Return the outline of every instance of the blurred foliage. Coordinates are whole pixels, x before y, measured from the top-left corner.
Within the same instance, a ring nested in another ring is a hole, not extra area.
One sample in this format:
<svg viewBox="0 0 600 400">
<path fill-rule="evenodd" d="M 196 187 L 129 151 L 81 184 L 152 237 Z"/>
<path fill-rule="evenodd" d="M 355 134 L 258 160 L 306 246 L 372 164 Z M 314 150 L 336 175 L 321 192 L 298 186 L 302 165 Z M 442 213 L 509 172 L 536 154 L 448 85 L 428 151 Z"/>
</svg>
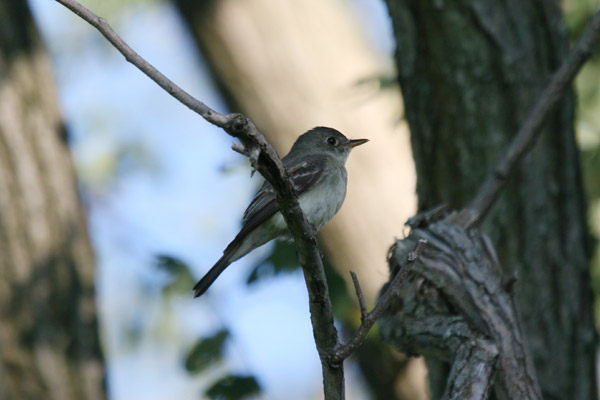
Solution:
<svg viewBox="0 0 600 400">
<path fill-rule="evenodd" d="M 160 269 L 166 271 L 170 277 L 170 282 L 163 287 L 163 292 L 166 296 L 177 294 L 186 294 L 190 295 L 193 286 L 195 282 L 189 266 L 181 260 L 172 256 L 166 255 L 158 255 L 156 258 L 156 266 Z"/>
<path fill-rule="evenodd" d="M 595 248 L 591 266 L 592 270 L 593 285 L 595 296 L 596 324 L 599 325 L 600 317 L 600 249 L 597 244 L 600 237 L 600 78 L 600 59 L 597 49 L 591 60 L 587 62 L 582 70 L 576 78 L 575 86 L 577 95 L 577 113 L 576 126 L 577 138 L 581 153 L 582 168 L 589 207 L 589 221 L 595 241 Z M 586 27 L 593 14 L 597 11 L 599 4 L 597 0 L 566 0 L 563 4 L 566 19 L 572 41 L 576 40 Z"/>
<path fill-rule="evenodd" d="M 331 300 L 333 305 L 334 315 L 335 319 L 346 319 L 351 318 L 352 315 L 356 315 L 360 321 L 360 312 L 357 313 L 357 307 L 351 298 L 346 282 L 338 273 L 329 262 L 325 258 L 324 262 L 325 272 L 329 288 Z"/>
<path fill-rule="evenodd" d="M 363 78 L 355 82 L 353 86 L 356 88 L 370 88 L 376 91 L 392 89 L 398 88 L 398 78 L 396 74 L 382 74 L 378 75 L 374 75 Z"/>
<path fill-rule="evenodd" d="M 270 255 L 265 259 L 253 266 L 247 280 L 247 284 L 252 284 L 260 280 L 277 276 L 283 273 L 288 273 L 296 271 L 299 267 L 295 244 L 289 241 L 278 240 L 275 245 Z M 346 283 L 329 262 L 324 257 L 323 261 L 331 297 L 332 302 L 334 306 L 334 316 L 337 318 L 345 317 L 348 313 L 355 310 L 348 296 L 348 292 Z"/>
<path fill-rule="evenodd" d="M 185 360 L 185 369 L 191 374 L 200 373 L 223 358 L 225 343 L 229 336 L 229 331 L 223 328 L 211 336 L 199 339 L 196 343 L 189 351 Z"/>
<path fill-rule="evenodd" d="M 576 39 L 582 34 L 589 21 L 597 9 L 599 4 L 597 0 L 563 0 L 563 10 L 564 8 L 566 22 L 570 33 L 571 39 Z"/>
<path fill-rule="evenodd" d="M 223 328 L 211 335 L 199 338 L 186 354 L 184 362 L 184 367 L 189 374 L 193 375 L 208 371 L 225 357 L 225 347 L 230 336 L 230 330 Z M 161 254 L 156 257 L 156 266 L 167 273 L 170 280 L 163 288 L 163 295 L 168 296 L 189 294 L 195 281 L 188 264 L 173 256 Z M 243 376 L 229 375 L 221 378 L 212 385 L 205 394 L 208 398 L 228 400 L 242 399 L 260 393 L 260 387 L 253 376 Z"/>
<path fill-rule="evenodd" d="M 275 245 L 271 254 L 265 259 L 259 262 L 252 267 L 251 272 L 247 280 L 248 285 L 254 283 L 261 279 L 269 277 L 273 277 L 283 273 L 288 273 L 297 270 L 299 267 L 294 244 L 288 241 L 278 240 Z"/>
<path fill-rule="evenodd" d="M 209 398 L 215 400 L 239 400 L 260 394 L 261 390 L 259 385 L 255 378 L 251 376 L 230 375 L 218 381 L 209 388 L 204 394 Z"/>
<path fill-rule="evenodd" d="M 163 168 L 157 155 L 141 140 L 124 140 L 114 137 L 110 137 L 100 130 L 90 132 L 84 149 L 78 150 L 86 156 L 77 160 L 77 166 L 78 176 L 86 192 L 93 193 L 106 193 L 120 181 L 134 173 L 141 172 L 154 175 L 158 175 Z"/>
<path fill-rule="evenodd" d="M 387 90 L 395 90 L 399 88 L 398 77 L 396 73 L 384 73 L 380 74 L 366 76 L 356 81 L 352 86 L 353 90 L 359 91 L 363 92 L 362 101 L 366 102 L 373 99 L 371 98 Z M 407 121 L 402 108 L 398 110 L 398 115 L 395 119 L 394 123 L 396 126 Z"/>
</svg>

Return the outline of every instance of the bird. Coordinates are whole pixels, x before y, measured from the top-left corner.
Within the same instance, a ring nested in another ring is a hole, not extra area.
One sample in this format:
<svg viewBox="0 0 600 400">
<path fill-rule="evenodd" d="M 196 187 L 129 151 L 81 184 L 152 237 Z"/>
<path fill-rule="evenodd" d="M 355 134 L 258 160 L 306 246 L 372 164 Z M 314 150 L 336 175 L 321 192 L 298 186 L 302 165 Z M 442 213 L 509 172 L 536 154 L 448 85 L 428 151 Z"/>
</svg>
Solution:
<svg viewBox="0 0 600 400">
<path fill-rule="evenodd" d="M 339 211 L 346 196 L 347 176 L 345 164 L 351 150 L 355 147 L 367 143 L 368 139 L 349 139 L 336 129 L 320 126 L 312 129 L 299 136 L 286 156 L 282 160 L 284 166 L 290 175 L 302 211 L 317 232 Z M 289 237 L 288 228 L 279 210 L 272 185 L 265 181 L 243 214 L 241 230 L 224 250 L 222 256 L 214 265 L 193 287 L 195 299 L 205 293 L 223 271 L 233 262 L 241 258 L 253 250 L 278 237 Z"/>
</svg>

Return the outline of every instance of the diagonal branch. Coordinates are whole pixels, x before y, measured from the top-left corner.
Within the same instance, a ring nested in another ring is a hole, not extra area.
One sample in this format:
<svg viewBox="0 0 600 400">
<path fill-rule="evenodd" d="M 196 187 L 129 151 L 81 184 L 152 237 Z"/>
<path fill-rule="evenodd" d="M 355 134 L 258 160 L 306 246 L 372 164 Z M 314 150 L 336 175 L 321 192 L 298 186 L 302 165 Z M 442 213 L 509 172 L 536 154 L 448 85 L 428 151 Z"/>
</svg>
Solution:
<svg viewBox="0 0 600 400">
<path fill-rule="evenodd" d="M 488 176 L 467 208 L 471 210 L 472 215 L 468 225 L 474 225 L 482 220 L 498 198 L 508 179 L 520 161 L 535 142 L 541 131 L 541 126 L 556 104 L 562 97 L 572 81 L 583 65 L 591 56 L 593 51 L 600 39 L 600 10 L 598 10 L 570 52 L 567 58 L 558 70 L 552 77 L 549 83 L 541 94 L 538 100 L 507 149 Z"/>
<path fill-rule="evenodd" d="M 134 65 L 166 91 L 189 108 L 197 113 L 208 121 L 219 127 L 224 127 L 230 120 L 228 116 L 218 113 L 200 101 L 196 99 L 173 82 L 144 59 L 127 44 L 110 26 L 105 19 L 98 16 L 74 0 L 55 0 L 77 15 L 94 27 L 123 55 L 127 61 Z"/>
</svg>

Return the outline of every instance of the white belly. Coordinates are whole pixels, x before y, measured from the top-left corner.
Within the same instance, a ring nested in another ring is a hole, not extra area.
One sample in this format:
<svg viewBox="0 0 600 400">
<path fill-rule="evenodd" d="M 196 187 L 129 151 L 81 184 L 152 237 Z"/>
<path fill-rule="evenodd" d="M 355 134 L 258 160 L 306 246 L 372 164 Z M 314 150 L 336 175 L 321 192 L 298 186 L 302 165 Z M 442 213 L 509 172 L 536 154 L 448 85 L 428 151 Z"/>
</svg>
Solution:
<svg viewBox="0 0 600 400">
<path fill-rule="evenodd" d="M 346 195 L 346 174 L 344 169 L 336 169 L 336 171 L 326 176 L 311 189 L 299 197 L 299 202 L 302 209 L 309 221 L 317 231 L 321 228 L 338 212 L 342 205 Z"/>
</svg>

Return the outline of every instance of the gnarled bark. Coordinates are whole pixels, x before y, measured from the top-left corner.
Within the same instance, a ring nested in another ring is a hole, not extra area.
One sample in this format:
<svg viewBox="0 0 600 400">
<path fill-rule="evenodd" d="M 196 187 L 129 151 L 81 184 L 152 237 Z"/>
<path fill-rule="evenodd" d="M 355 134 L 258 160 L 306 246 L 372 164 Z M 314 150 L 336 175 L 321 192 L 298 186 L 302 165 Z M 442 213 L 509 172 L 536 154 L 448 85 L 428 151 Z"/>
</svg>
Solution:
<svg viewBox="0 0 600 400">
<path fill-rule="evenodd" d="M 458 213 L 453 213 L 444 219 L 425 226 L 415 227 L 409 238 L 397 242 L 393 248 L 390 259 L 392 274 L 396 274 L 417 239 L 425 239 L 427 244 L 412 269 L 410 278 L 403 282 L 397 301 L 380 321 L 382 336 L 404 352 L 421 354 L 452 363 L 445 387 L 443 398 L 449 400 L 485 400 L 493 382 L 497 400 L 523 399 L 540 400 L 541 395 L 529 353 L 524 342 L 518 314 L 512 294 L 512 286 L 504 275 L 490 241 L 473 229 L 466 229 L 461 222 L 464 218 Z"/>
</svg>

